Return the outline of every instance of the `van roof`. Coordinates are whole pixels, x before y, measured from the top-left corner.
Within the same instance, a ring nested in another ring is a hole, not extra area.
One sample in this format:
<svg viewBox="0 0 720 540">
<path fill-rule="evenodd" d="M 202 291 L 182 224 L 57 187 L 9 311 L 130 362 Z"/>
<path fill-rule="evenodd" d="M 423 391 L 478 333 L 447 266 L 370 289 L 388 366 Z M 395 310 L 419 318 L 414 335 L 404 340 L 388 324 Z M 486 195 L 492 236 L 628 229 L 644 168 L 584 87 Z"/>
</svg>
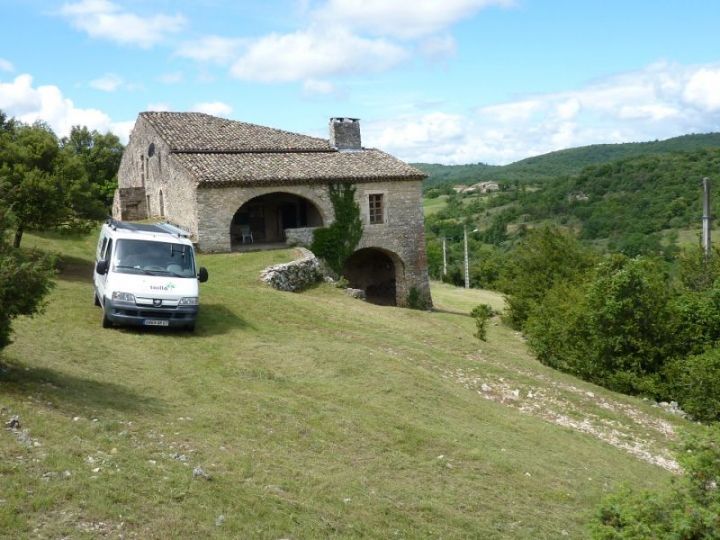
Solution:
<svg viewBox="0 0 720 540">
<path fill-rule="evenodd" d="M 136 238 L 140 235 L 149 240 L 153 239 L 165 241 L 171 240 L 183 244 L 191 244 L 189 238 L 189 233 L 178 227 L 169 223 L 163 223 L 145 224 L 126 222 L 109 219 L 104 225 L 115 232 L 115 236 L 122 238 Z"/>
</svg>

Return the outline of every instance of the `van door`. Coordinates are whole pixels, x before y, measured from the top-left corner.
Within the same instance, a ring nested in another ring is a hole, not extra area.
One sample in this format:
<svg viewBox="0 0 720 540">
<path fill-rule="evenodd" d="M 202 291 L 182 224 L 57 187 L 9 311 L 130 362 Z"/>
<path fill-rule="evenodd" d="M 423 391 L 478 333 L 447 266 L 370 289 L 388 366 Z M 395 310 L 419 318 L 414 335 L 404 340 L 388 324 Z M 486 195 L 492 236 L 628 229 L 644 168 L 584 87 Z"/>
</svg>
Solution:
<svg viewBox="0 0 720 540">
<path fill-rule="evenodd" d="M 105 243 L 104 247 L 101 251 L 101 257 L 97 260 L 106 260 L 108 271 L 103 275 L 94 272 L 95 287 L 97 296 L 100 302 L 104 305 L 107 276 L 110 271 L 110 261 L 113 245 L 112 239 L 108 239 Z"/>
</svg>

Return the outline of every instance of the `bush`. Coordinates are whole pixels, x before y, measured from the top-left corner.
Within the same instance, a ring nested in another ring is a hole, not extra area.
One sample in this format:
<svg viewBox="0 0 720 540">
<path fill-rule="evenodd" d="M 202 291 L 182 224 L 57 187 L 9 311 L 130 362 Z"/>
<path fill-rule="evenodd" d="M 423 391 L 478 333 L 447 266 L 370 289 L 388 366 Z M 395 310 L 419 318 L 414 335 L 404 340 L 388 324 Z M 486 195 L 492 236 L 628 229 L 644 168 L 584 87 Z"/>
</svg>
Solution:
<svg viewBox="0 0 720 540">
<path fill-rule="evenodd" d="M 674 361 L 667 367 L 667 379 L 671 385 L 671 393 L 683 410 L 698 420 L 709 421 L 720 421 L 720 350 L 714 349 L 705 353 Z"/>
<path fill-rule="evenodd" d="M 475 337 L 483 341 L 487 341 L 486 337 L 487 321 L 496 314 L 492 307 L 486 304 L 480 304 L 471 311 L 471 316 L 475 319 L 476 325 L 476 330 Z"/>
<path fill-rule="evenodd" d="M 558 282 L 576 282 L 583 279 L 586 273 L 594 265 L 595 258 L 593 254 L 581 245 L 575 237 L 557 228 L 544 227 L 529 231 L 526 237 L 514 247 L 508 258 L 500 285 L 503 291 L 508 293 L 508 309 L 506 313 L 506 319 L 513 328 L 522 329 L 532 309 L 541 302 L 546 294 Z"/>
<path fill-rule="evenodd" d="M 415 287 L 411 287 L 407 299 L 407 307 L 411 309 L 424 310 L 428 308 L 428 305 L 426 300 L 421 293 L 419 289 Z"/>
<path fill-rule="evenodd" d="M 626 487 L 606 499 L 602 502 L 590 527 L 593 538 L 606 540 L 615 539 L 720 539 L 720 439 L 720 428 L 715 426 L 705 430 L 698 435 L 686 437 L 680 458 L 685 474 L 674 482 L 670 490 L 662 493 L 641 492 L 637 493 Z"/>
<path fill-rule="evenodd" d="M 335 215 L 335 220 L 330 226 L 315 229 L 311 249 L 316 256 L 324 260 L 331 269 L 338 275 L 342 274 L 344 264 L 348 258 L 354 251 L 362 235 L 363 228 L 360 216 L 360 209 L 354 198 L 355 187 L 345 184 L 330 184 L 329 193 Z"/>
<path fill-rule="evenodd" d="M 11 325 L 13 319 L 23 315 L 31 315 L 41 310 L 43 298 L 49 291 L 53 284 L 51 280 L 53 265 L 49 258 L 37 255 L 29 256 L 22 253 L 19 249 L 9 246 L 6 240 L 6 230 L 8 223 L 5 212 L 0 206 L 0 350 L 10 343 Z"/>
</svg>

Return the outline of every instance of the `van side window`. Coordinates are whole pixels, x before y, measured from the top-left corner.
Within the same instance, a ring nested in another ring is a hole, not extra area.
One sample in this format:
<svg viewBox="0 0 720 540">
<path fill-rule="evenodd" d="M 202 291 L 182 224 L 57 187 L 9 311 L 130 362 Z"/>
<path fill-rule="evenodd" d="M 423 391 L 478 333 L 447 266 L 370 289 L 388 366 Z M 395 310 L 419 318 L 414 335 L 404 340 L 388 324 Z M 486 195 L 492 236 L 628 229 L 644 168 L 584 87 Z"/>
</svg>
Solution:
<svg viewBox="0 0 720 540">
<path fill-rule="evenodd" d="M 110 239 L 107 243 L 106 249 L 103 255 L 104 260 L 109 262 L 111 256 L 112 250 L 112 239 Z"/>
<path fill-rule="evenodd" d="M 101 241 L 101 244 L 98 249 L 97 256 L 97 260 L 99 260 L 103 258 L 104 252 L 107 242 L 107 237 L 103 237 Z"/>
</svg>

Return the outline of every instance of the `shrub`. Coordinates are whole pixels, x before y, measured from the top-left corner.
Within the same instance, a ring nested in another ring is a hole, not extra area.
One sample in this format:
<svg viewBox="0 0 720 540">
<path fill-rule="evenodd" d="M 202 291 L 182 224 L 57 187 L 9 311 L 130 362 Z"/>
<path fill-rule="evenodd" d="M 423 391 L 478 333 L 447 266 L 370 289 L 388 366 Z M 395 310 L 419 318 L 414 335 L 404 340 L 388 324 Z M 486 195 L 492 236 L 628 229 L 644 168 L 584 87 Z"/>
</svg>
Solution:
<svg viewBox="0 0 720 540">
<path fill-rule="evenodd" d="M 667 380 L 670 381 L 672 395 L 679 403 L 682 409 L 698 420 L 709 421 L 720 421 L 720 350 L 714 349 L 705 353 L 674 361 L 667 367 Z"/>
<path fill-rule="evenodd" d="M 475 319 L 476 325 L 476 330 L 475 337 L 483 341 L 487 341 L 486 336 L 487 323 L 490 318 L 496 314 L 492 307 L 486 304 L 480 304 L 471 311 L 471 316 Z"/>
<path fill-rule="evenodd" d="M 355 190 L 353 186 L 345 184 L 329 184 L 329 190 L 330 198 L 333 205 L 336 220 L 330 226 L 315 229 L 311 249 L 315 255 L 323 259 L 331 269 L 339 275 L 342 274 L 344 263 L 354 251 L 362 235 L 363 229 L 360 217 L 360 209 L 354 198 Z"/>
<path fill-rule="evenodd" d="M 606 540 L 615 539 L 720 539 L 720 439 L 720 428 L 715 426 L 705 430 L 698 435 L 686 437 L 680 458 L 685 474 L 674 482 L 670 490 L 660 493 L 643 492 L 637 493 L 626 486 L 602 502 L 590 527 L 593 538 Z"/>
<path fill-rule="evenodd" d="M 427 309 L 428 305 L 426 300 L 421 293 L 419 289 L 415 287 L 411 287 L 407 299 L 407 307 L 411 309 L 423 310 Z"/>
</svg>

